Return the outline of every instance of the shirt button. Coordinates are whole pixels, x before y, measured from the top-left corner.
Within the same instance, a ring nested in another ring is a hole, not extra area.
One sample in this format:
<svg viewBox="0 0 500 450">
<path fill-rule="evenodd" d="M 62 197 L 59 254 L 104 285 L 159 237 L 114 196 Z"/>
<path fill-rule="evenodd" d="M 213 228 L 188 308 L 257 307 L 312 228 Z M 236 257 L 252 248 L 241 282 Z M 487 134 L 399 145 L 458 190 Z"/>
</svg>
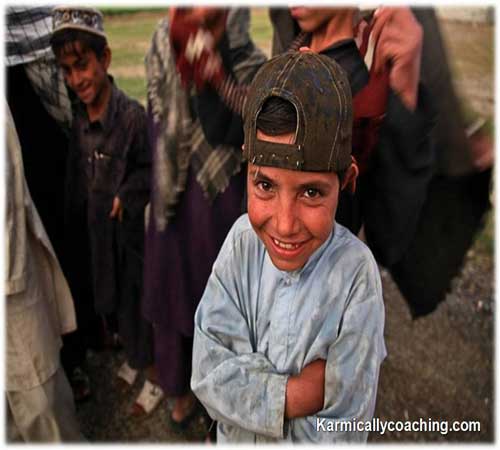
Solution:
<svg viewBox="0 0 500 450">
<path fill-rule="evenodd" d="M 291 280 L 289 279 L 285 279 L 285 284 L 286 286 L 290 286 L 291 282 Z"/>
<path fill-rule="evenodd" d="M 92 162 L 92 158 L 90 157 L 87 158 L 88 163 L 91 163 Z"/>
</svg>

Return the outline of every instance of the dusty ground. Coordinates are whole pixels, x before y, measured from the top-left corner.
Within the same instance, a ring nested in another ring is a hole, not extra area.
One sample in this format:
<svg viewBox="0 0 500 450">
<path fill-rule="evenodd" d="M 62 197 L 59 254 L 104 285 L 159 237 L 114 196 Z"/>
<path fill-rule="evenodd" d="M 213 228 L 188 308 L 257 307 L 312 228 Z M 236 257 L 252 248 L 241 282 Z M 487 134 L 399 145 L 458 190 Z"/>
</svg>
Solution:
<svg viewBox="0 0 500 450">
<path fill-rule="evenodd" d="M 412 321 L 405 302 L 387 273 L 382 272 L 386 310 L 386 340 L 388 356 L 382 366 L 376 412 L 375 416 L 387 420 L 401 420 L 470 421 L 480 421 L 480 432 L 451 433 L 445 435 L 438 431 L 425 433 L 395 432 L 384 435 L 370 434 L 370 440 L 375 442 L 400 441 L 470 441 L 492 442 L 494 438 L 493 406 L 494 402 L 493 342 L 494 336 L 494 264 L 492 252 L 477 244 L 469 253 L 460 277 L 455 280 L 452 291 L 435 312 L 426 317 Z M 168 405 L 165 401 L 148 419 L 140 421 L 129 418 L 128 412 L 142 385 L 138 382 L 131 392 L 120 398 L 116 393 L 113 376 L 123 358 L 123 354 L 105 352 L 90 354 L 89 365 L 95 396 L 88 403 L 78 406 L 78 414 L 86 438 L 92 442 L 162 442 L 169 443 L 201 440 L 203 433 L 199 417 L 185 433 L 176 433 L 169 428 Z M 493 79 L 490 74 L 483 79 L 484 70 L 476 74 L 460 76 L 457 81 L 458 87 L 466 93 L 475 108 L 486 115 L 491 115 L 493 108 Z M 444 26 L 448 36 L 456 35 L 459 42 L 453 45 L 466 45 L 470 37 L 470 29 L 451 23 Z M 476 54 L 482 50 L 480 46 L 469 49 Z M 490 39 L 493 31 L 490 27 L 485 38 Z"/>
<path fill-rule="evenodd" d="M 392 433 L 384 436 L 370 435 L 372 441 L 492 441 L 494 437 L 493 406 L 494 402 L 493 392 L 494 284 L 493 262 L 492 257 L 471 252 L 460 276 L 454 283 L 454 288 L 437 310 L 428 316 L 412 321 L 405 302 L 387 273 L 382 272 L 386 310 L 386 324 L 385 333 L 388 356 L 382 366 L 378 400 L 375 416 L 387 420 L 409 420 L 430 419 L 438 421 L 480 421 L 481 432 L 442 434 L 438 431 L 426 433 Z"/>
</svg>

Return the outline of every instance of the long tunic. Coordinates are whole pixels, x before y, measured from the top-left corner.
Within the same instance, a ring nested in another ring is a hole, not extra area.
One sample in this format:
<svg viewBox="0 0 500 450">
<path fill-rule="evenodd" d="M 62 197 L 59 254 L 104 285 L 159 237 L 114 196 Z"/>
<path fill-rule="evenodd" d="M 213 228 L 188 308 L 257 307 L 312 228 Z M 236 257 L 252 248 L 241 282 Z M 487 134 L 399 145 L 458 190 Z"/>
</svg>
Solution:
<svg viewBox="0 0 500 450">
<path fill-rule="evenodd" d="M 120 266 L 121 253 L 128 252 L 137 255 L 138 259 L 129 259 L 129 264 L 137 264 L 142 267 L 142 260 L 144 233 L 144 209 L 149 199 L 151 156 L 147 133 L 146 116 L 144 109 L 139 103 L 129 98 L 113 84 L 111 96 L 105 114 L 101 120 L 90 122 L 82 104 L 75 115 L 70 148 L 68 176 L 68 201 L 67 210 L 70 223 L 87 219 L 91 247 L 93 284 L 96 310 L 100 313 L 109 313 L 114 311 L 118 304 L 119 300 Z M 123 206 L 123 222 L 109 218 L 115 196 L 119 197 Z M 140 278 L 142 269 L 133 270 Z"/>
<path fill-rule="evenodd" d="M 56 256 L 31 197 L 25 180 L 20 145 L 10 112 L 6 110 L 7 126 L 6 190 L 5 245 L 5 271 L 4 286 L 6 297 L 7 331 L 6 336 L 6 363 L 7 367 L 5 387 L 7 391 L 29 390 L 44 383 L 59 369 L 59 351 L 62 343 L 60 335 L 75 330 L 76 323 L 72 297 Z"/>
<path fill-rule="evenodd" d="M 138 102 L 129 98 L 113 84 L 110 98 L 104 114 L 99 120 L 90 122 L 83 104 L 79 104 L 74 119 L 68 163 L 68 181 L 67 228 L 76 235 L 68 244 L 73 252 L 71 263 L 73 287 L 81 283 L 86 287 L 87 277 L 81 277 L 78 271 L 84 268 L 90 256 L 90 272 L 95 311 L 100 314 L 118 313 L 119 332 L 123 341 L 128 363 L 135 369 L 148 367 L 153 362 L 152 333 L 151 325 L 142 318 L 140 311 L 143 275 L 144 231 L 144 211 L 149 198 L 150 184 L 151 154 L 147 131 L 145 110 Z M 109 218 L 115 196 L 120 199 L 123 210 L 122 220 Z"/>
<path fill-rule="evenodd" d="M 251 227 L 245 214 L 233 226 L 215 263 L 204 294 L 196 313 L 191 387 L 212 417 L 218 421 L 218 442 L 238 442 L 245 441 L 264 442 L 280 440 L 306 442 L 365 441 L 368 433 L 336 433 L 317 431 L 317 419 L 348 420 L 371 420 L 375 405 L 380 364 L 386 355 L 383 333 L 384 310 L 379 273 L 374 259 L 368 248 L 345 228 L 336 223 L 330 236 L 301 269 L 294 272 L 281 272 L 272 263 L 264 246 Z M 326 359 L 324 408 L 313 416 L 286 420 L 284 416 L 287 377 L 300 373 L 303 367 L 318 359 Z"/>
</svg>

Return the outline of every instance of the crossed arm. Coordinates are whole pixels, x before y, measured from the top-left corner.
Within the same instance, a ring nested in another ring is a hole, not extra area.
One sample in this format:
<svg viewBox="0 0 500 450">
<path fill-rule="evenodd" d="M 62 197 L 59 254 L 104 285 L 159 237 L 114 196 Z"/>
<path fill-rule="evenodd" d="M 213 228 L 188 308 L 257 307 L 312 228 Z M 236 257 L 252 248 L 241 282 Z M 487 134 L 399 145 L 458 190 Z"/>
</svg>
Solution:
<svg viewBox="0 0 500 450">
<path fill-rule="evenodd" d="M 289 377 L 287 382 L 286 389 L 285 416 L 288 419 L 313 415 L 323 409 L 324 399 L 325 373 L 326 361 L 322 359 L 318 359 L 305 366 L 298 375 Z"/>
</svg>

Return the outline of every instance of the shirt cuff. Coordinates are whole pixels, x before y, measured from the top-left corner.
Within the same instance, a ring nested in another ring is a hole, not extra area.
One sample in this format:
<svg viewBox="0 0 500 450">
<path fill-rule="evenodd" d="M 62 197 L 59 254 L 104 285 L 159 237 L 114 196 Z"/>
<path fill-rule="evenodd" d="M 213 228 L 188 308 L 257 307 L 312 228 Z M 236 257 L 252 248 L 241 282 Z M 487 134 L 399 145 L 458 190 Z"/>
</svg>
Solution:
<svg viewBox="0 0 500 450">
<path fill-rule="evenodd" d="M 285 413 L 286 391 L 286 387 L 288 379 L 288 375 L 279 375 L 275 374 L 270 376 L 268 387 L 268 394 L 272 400 L 268 403 L 267 420 L 267 428 L 271 437 L 283 439 L 286 433 L 285 426 Z"/>
</svg>

